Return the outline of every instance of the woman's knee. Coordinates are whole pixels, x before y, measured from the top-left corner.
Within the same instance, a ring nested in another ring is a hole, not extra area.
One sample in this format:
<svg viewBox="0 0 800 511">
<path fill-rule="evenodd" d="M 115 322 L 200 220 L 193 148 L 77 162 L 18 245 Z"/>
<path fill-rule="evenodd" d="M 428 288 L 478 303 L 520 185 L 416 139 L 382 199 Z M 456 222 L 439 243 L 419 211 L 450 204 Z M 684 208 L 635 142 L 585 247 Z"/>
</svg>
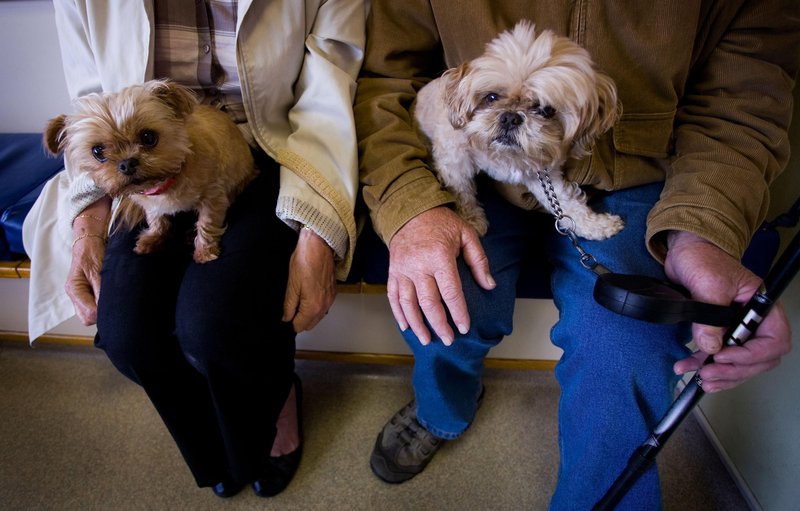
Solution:
<svg viewBox="0 0 800 511">
<path fill-rule="evenodd" d="M 267 313 L 251 307 L 243 308 L 224 309 L 207 300 L 203 306 L 197 303 L 191 307 L 179 307 L 176 317 L 176 334 L 177 340 L 185 357 L 201 374 L 208 375 L 214 368 L 228 372 L 246 371 L 250 368 L 283 371 L 286 364 L 291 364 L 294 358 L 294 332 L 290 323 L 283 322 Z"/>
<path fill-rule="evenodd" d="M 134 324 L 123 322 L 118 323 L 110 322 L 103 322 L 98 324 L 98 331 L 95 340 L 95 345 L 104 351 L 111 362 L 122 373 L 134 381 L 138 381 L 138 375 L 158 372 L 181 354 L 171 328 L 160 329 L 150 327 L 145 320 Z"/>
</svg>

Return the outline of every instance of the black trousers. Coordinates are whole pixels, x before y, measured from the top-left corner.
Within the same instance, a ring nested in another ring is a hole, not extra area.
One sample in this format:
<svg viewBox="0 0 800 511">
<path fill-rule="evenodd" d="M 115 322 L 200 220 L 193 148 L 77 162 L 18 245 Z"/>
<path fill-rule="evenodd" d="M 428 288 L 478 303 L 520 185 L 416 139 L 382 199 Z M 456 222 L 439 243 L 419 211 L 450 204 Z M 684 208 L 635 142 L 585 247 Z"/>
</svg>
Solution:
<svg viewBox="0 0 800 511">
<path fill-rule="evenodd" d="M 290 323 L 281 322 L 289 259 L 297 241 L 297 234 L 276 217 L 275 210 L 280 175 L 276 164 L 269 160 L 256 178 L 229 209 L 220 259 L 202 265 L 192 262 L 194 214 L 177 214 L 168 244 L 156 253 L 140 256 L 133 252 L 138 229 L 113 234 L 110 238 L 103 263 L 95 345 L 104 350 L 117 370 L 143 387 L 176 442 L 198 485 L 211 486 L 228 478 L 245 484 L 257 478 L 269 455 L 275 435 L 275 423 L 291 387 L 294 368 L 295 336 Z"/>
</svg>

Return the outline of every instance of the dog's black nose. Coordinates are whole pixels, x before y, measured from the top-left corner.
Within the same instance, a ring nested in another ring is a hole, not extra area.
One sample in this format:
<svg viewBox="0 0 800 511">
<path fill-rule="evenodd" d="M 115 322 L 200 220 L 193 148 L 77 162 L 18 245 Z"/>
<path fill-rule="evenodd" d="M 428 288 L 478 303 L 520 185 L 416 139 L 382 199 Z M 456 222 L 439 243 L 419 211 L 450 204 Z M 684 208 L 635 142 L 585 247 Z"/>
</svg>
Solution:
<svg viewBox="0 0 800 511">
<path fill-rule="evenodd" d="M 118 170 L 123 174 L 129 176 L 135 173 L 137 167 L 138 167 L 139 163 L 138 159 L 134 158 L 129 159 L 120 161 L 118 165 Z"/>
<path fill-rule="evenodd" d="M 510 129 L 520 125 L 523 121 L 523 117 L 519 113 L 515 112 L 505 112 L 501 114 L 499 121 L 501 126 L 506 129 Z"/>
</svg>

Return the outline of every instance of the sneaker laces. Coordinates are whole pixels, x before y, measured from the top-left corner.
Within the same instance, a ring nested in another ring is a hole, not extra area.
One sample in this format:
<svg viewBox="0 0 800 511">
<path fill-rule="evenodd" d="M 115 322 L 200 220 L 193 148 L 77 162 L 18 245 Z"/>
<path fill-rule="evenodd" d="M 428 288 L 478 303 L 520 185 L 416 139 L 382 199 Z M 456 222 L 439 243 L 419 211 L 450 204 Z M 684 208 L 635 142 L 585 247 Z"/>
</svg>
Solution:
<svg viewBox="0 0 800 511">
<path fill-rule="evenodd" d="M 420 424 L 415 412 L 408 414 L 403 413 L 399 414 L 404 419 L 401 424 L 395 424 L 402 427 L 396 433 L 397 438 L 401 439 L 405 447 L 412 450 L 416 450 L 426 456 L 435 450 L 442 441 L 426 429 Z M 413 412 L 414 408 L 408 407 Z M 404 408 L 403 412 L 407 412 Z"/>
</svg>

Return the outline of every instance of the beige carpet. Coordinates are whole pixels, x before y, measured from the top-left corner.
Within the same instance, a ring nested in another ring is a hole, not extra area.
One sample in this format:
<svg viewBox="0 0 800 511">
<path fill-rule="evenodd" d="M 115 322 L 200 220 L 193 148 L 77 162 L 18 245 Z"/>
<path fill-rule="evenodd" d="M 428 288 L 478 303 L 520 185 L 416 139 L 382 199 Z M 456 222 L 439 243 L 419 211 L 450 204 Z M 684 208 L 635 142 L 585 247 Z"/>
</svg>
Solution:
<svg viewBox="0 0 800 511">
<path fill-rule="evenodd" d="M 376 434 L 390 415 L 410 398 L 410 367 L 298 361 L 298 372 L 304 381 L 306 442 L 304 456 L 296 478 L 284 493 L 272 499 L 260 499 L 247 489 L 231 500 L 218 499 L 210 490 L 196 488 L 172 441 L 141 390 L 118 374 L 100 352 L 87 348 L 30 348 L 14 343 L 0 344 L 0 509 L 11 510 L 371 510 L 544 510 L 554 486 L 558 460 L 555 413 L 559 391 L 551 372 L 500 369 L 487 371 L 487 397 L 474 427 L 460 440 L 445 446 L 423 474 L 400 486 L 386 485 L 374 477 L 367 463 Z M 664 482 L 665 510 L 746 510 L 747 506 L 692 417 L 684 423 L 659 457 Z"/>
</svg>

